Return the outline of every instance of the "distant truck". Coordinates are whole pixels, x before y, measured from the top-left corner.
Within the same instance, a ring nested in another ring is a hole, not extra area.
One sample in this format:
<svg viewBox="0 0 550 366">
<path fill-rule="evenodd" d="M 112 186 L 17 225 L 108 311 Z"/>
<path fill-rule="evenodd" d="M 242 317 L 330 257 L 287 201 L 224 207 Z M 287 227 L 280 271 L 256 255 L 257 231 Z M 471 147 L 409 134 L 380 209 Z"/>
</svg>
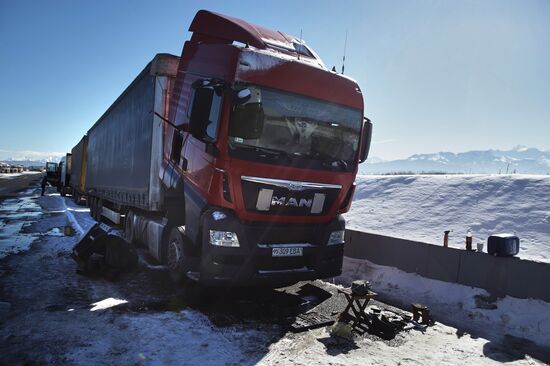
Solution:
<svg viewBox="0 0 550 366">
<path fill-rule="evenodd" d="M 25 168 L 21 165 L 10 165 L 6 163 L 0 162 L 0 173 L 21 173 L 25 171 Z"/>
<path fill-rule="evenodd" d="M 49 182 L 52 186 L 57 187 L 59 183 L 59 176 L 58 163 L 52 162 L 47 162 L 46 165 L 46 176 L 47 182 Z"/>
<path fill-rule="evenodd" d="M 145 244 L 153 257 L 166 264 L 175 282 L 187 277 L 206 285 L 258 285 L 281 286 L 304 280 L 333 277 L 341 273 L 344 245 L 345 222 L 341 214 L 348 211 L 353 197 L 358 164 L 366 160 L 370 144 L 372 125 L 363 115 L 363 97 L 357 82 L 327 69 L 317 54 L 299 38 L 253 25 L 238 19 L 202 10 L 196 14 L 189 30 L 194 34 L 184 45 L 181 57 L 158 53 L 154 58 L 91 128 L 72 152 L 71 185 L 76 196 L 86 196 L 93 217 L 99 220 L 104 217 L 124 227 L 127 239 Z"/>
<path fill-rule="evenodd" d="M 72 194 L 72 189 L 70 185 L 70 181 L 72 162 L 72 153 L 68 153 L 63 157 L 62 157 L 59 163 L 58 168 L 59 181 L 57 187 L 58 192 L 63 196 L 67 194 Z"/>
</svg>

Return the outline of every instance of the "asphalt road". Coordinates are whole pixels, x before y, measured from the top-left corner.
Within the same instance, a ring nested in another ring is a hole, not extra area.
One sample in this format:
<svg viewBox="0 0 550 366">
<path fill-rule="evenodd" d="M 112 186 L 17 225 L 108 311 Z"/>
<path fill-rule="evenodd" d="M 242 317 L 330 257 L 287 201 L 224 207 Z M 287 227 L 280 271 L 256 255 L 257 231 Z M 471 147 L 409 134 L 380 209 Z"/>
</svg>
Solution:
<svg viewBox="0 0 550 366">
<path fill-rule="evenodd" d="M 37 172 L 30 172 L 19 175 L 15 175 L 11 176 L 4 173 L 0 178 L 0 198 L 12 197 L 16 196 L 18 192 L 29 187 L 38 185 L 43 176 L 43 173 Z"/>
</svg>

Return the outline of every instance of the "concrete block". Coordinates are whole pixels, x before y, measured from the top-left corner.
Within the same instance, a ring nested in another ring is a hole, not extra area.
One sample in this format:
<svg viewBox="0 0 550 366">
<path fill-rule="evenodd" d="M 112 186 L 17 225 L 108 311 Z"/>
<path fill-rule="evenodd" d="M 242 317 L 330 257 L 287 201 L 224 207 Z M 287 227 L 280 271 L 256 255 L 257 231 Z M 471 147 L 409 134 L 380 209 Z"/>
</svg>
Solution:
<svg viewBox="0 0 550 366">
<path fill-rule="evenodd" d="M 464 250 L 439 246 L 420 242 L 351 230 L 347 230 L 346 235 L 345 255 L 352 258 L 366 259 L 376 264 L 394 267 L 409 273 L 415 273 L 428 278 L 480 288 L 500 296 L 507 295 L 519 298 L 535 298 L 550 302 L 550 263 L 542 263 L 511 257 L 495 257 L 485 253 L 469 252 Z"/>
</svg>

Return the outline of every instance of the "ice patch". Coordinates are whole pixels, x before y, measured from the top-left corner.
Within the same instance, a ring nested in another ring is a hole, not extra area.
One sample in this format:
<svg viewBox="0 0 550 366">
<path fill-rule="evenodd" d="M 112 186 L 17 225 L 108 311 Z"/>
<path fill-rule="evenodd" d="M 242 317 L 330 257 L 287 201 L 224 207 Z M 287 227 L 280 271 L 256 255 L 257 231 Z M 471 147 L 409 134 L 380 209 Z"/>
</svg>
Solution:
<svg viewBox="0 0 550 366">
<path fill-rule="evenodd" d="M 15 254 L 26 251 L 30 248 L 33 242 L 37 239 L 35 236 L 27 234 L 21 234 L 15 236 L 11 238 L 2 238 L 0 235 L 0 259 L 12 254 Z"/>
<path fill-rule="evenodd" d="M 42 215 L 41 209 L 32 197 L 26 196 L 16 198 L 6 199 L 0 205 L 0 259 L 12 254 L 19 253 L 28 250 L 37 237 L 33 234 L 21 233 L 22 228 L 37 221 Z M 30 194 L 28 191 L 23 194 Z"/>
<path fill-rule="evenodd" d="M 89 310 L 92 311 L 103 310 L 122 304 L 129 302 L 127 300 L 112 298 L 108 298 L 101 301 L 92 304 L 90 304 L 94 306 Z"/>
<path fill-rule="evenodd" d="M 53 236 L 64 236 L 64 233 L 58 228 L 56 227 L 51 229 L 42 235 Z"/>
</svg>

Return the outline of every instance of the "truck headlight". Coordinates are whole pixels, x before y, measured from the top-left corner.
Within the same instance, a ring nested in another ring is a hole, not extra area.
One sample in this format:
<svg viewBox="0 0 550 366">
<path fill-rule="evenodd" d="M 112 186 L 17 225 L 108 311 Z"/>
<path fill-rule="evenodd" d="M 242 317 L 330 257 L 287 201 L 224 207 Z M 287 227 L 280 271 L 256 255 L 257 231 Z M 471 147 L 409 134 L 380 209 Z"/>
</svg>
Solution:
<svg viewBox="0 0 550 366">
<path fill-rule="evenodd" d="M 238 247 L 240 246 L 238 238 L 236 233 L 232 232 L 212 230 L 210 230 L 210 244 L 215 246 L 228 247 Z"/>
<path fill-rule="evenodd" d="M 328 240 L 327 245 L 332 245 L 343 244 L 345 240 L 344 241 L 345 230 L 341 230 L 337 231 L 333 231 L 330 235 Z"/>
</svg>

